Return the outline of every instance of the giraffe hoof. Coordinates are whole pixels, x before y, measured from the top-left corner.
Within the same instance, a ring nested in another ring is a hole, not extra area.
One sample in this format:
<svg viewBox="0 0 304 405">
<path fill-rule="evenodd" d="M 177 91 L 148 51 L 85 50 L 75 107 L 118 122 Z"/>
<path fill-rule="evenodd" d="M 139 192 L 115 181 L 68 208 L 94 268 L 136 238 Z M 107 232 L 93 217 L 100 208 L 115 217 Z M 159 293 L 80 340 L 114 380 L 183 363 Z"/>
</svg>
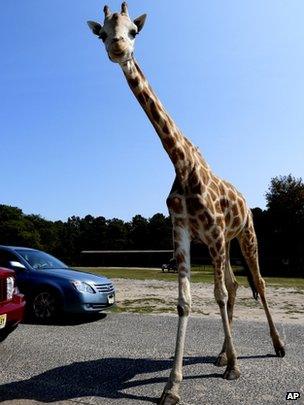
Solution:
<svg viewBox="0 0 304 405">
<path fill-rule="evenodd" d="M 281 346 L 280 346 L 276 348 L 275 349 L 275 350 L 277 357 L 283 358 L 285 355 L 285 349 L 283 345 Z"/>
<path fill-rule="evenodd" d="M 217 358 L 214 363 L 214 365 L 218 367 L 222 367 L 227 365 L 227 358 L 225 353 L 221 353 L 223 354 L 220 354 Z"/>
<path fill-rule="evenodd" d="M 238 368 L 237 367 L 233 368 L 228 368 L 227 366 L 227 368 L 224 374 L 223 373 L 223 378 L 229 380 L 235 380 L 239 378 L 240 376 L 240 372 Z"/>
<path fill-rule="evenodd" d="M 173 394 L 168 392 L 164 391 L 162 395 L 158 404 L 159 405 L 174 405 L 178 404 L 180 400 L 179 396 Z"/>
</svg>

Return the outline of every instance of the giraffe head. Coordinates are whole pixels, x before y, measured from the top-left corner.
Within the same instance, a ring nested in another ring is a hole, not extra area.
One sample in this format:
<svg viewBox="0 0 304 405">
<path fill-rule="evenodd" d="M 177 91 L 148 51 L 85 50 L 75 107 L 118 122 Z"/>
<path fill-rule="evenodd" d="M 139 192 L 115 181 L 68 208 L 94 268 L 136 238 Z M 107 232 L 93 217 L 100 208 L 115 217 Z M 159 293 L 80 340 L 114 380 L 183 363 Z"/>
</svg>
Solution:
<svg viewBox="0 0 304 405">
<path fill-rule="evenodd" d="M 122 4 L 120 13 L 113 13 L 112 14 L 108 6 L 103 7 L 105 16 L 103 25 L 93 21 L 88 21 L 88 24 L 93 33 L 99 37 L 104 42 L 106 50 L 111 61 L 117 63 L 123 64 L 133 57 L 135 37 L 143 27 L 146 19 L 146 13 L 132 21 L 129 16 L 127 5 L 124 1 Z"/>
</svg>

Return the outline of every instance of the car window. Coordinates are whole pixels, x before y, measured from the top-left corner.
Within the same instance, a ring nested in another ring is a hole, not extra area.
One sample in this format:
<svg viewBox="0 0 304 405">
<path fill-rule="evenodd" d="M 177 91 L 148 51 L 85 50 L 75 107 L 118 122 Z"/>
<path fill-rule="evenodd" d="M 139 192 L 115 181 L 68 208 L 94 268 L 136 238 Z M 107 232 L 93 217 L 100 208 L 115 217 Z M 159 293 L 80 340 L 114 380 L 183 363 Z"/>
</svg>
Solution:
<svg viewBox="0 0 304 405">
<path fill-rule="evenodd" d="M 23 250 L 17 250 L 17 252 L 35 269 L 43 270 L 44 269 L 63 269 L 68 267 L 62 262 L 56 258 L 46 253 L 41 251 L 31 250 Z"/>
<path fill-rule="evenodd" d="M 10 269 L 16 269 L 9 263 L 12 261 L 19 261 L 18 257 L 12 253 L 7 251 L 1 250 L 0 251 L 0 267 L 2 267 Z"/>
</svg>

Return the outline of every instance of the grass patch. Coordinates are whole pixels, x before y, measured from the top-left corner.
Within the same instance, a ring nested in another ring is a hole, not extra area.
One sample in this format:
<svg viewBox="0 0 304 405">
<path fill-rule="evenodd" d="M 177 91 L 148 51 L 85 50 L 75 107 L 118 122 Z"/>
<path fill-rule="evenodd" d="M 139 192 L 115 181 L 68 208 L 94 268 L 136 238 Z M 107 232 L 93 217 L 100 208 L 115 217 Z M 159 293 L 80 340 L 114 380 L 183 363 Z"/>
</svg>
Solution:
<svg viewBox="0 0 304 405">
<path fill-rule="evenodd" d="M 129 300 L 125 300 L 120 303 L 116 305 L 110 310 L 117 313 L 125 312 L 140 313 L 151 313 L 176 312 L 176 305 L 170 306 L 158 306 L 161 305 L 166 305 L 166 301 L 164 299 L 156 298 L 150 297 L 152 298 L 137 299 Z"/>
<path fill-rule="evenodd" d="M 109 278 L 117 278 L 143 280 L 150 280 L 177 281 L 177 273 L 164 273 L 158 269 L 144 269 L 122 268 L 111 268 L 89 267 L 79 267 L 78 270 L 85 272 L 89 272 L 98 275 L 103 275 Z M 297 293 L 302 294 L 304 289 L 304 278 L 293 278 L 271 277 L 265 277 L 266 284 L 269 286 L 278 287 L 293 287 L 297 288 Z M 213 283 L 214 280 L 213 275 L 213 268 L 210 266 L 206 266 L 202 267 L 195 267 L 192 269 L 191 282 L 196 283 Z M 247 278 L 243 276 L 237 276 L 237 280 L 240 285 L 248 286 Z"/>
<path fill-rule="evenodd" d="M 237 303 L 245 307 L 250 308 L 254 308 L 258 307 L 258 305 L 256 301 L 252 300 L 252 298 L 238 298 L 237 301 Z"/>
<path fill-rule="evenodd" d="M 99 275 L 103 275 L 110 278 L 122 278 L 127 279 L 146 280 L 150 280 L 177 281 L 177 273 L 164 273 L 158 269 L 144 269 L 122 268 L 110 268 L 88 267 L 80 267 L 76 269 L 86 272 L 88 272 Z M 213 270 L 211 266 L 207 267 L 207 266 L 203 269 L 196 267 L 193 270 L 191 276 L 191 281 L 194 282 L 213 283 Z M 245 283 L 246 277 L 240 277 L 240 279 L 244 279 Z"/>
</svg>

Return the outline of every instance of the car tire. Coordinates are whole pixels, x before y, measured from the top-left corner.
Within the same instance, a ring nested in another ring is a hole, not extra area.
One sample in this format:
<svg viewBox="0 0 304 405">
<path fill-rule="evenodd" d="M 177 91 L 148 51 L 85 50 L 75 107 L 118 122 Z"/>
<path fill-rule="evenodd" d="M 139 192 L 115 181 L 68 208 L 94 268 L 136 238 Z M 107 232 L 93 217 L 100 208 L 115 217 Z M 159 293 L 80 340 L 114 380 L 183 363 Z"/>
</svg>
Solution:
<svg viewBox="0 0 304 405">
<path fill-rule="evenodd" d="M 36 293 L 31 301 L 30 310 L 32 316 L 37 322 L 42 323 L 47 323 L 52 321 L 56 319 L 59 315 L 60 305 L 60 301 L 57 293 L 51 290 L 45 289 L 46 290 L 41 290 Z"/>
</svg>

